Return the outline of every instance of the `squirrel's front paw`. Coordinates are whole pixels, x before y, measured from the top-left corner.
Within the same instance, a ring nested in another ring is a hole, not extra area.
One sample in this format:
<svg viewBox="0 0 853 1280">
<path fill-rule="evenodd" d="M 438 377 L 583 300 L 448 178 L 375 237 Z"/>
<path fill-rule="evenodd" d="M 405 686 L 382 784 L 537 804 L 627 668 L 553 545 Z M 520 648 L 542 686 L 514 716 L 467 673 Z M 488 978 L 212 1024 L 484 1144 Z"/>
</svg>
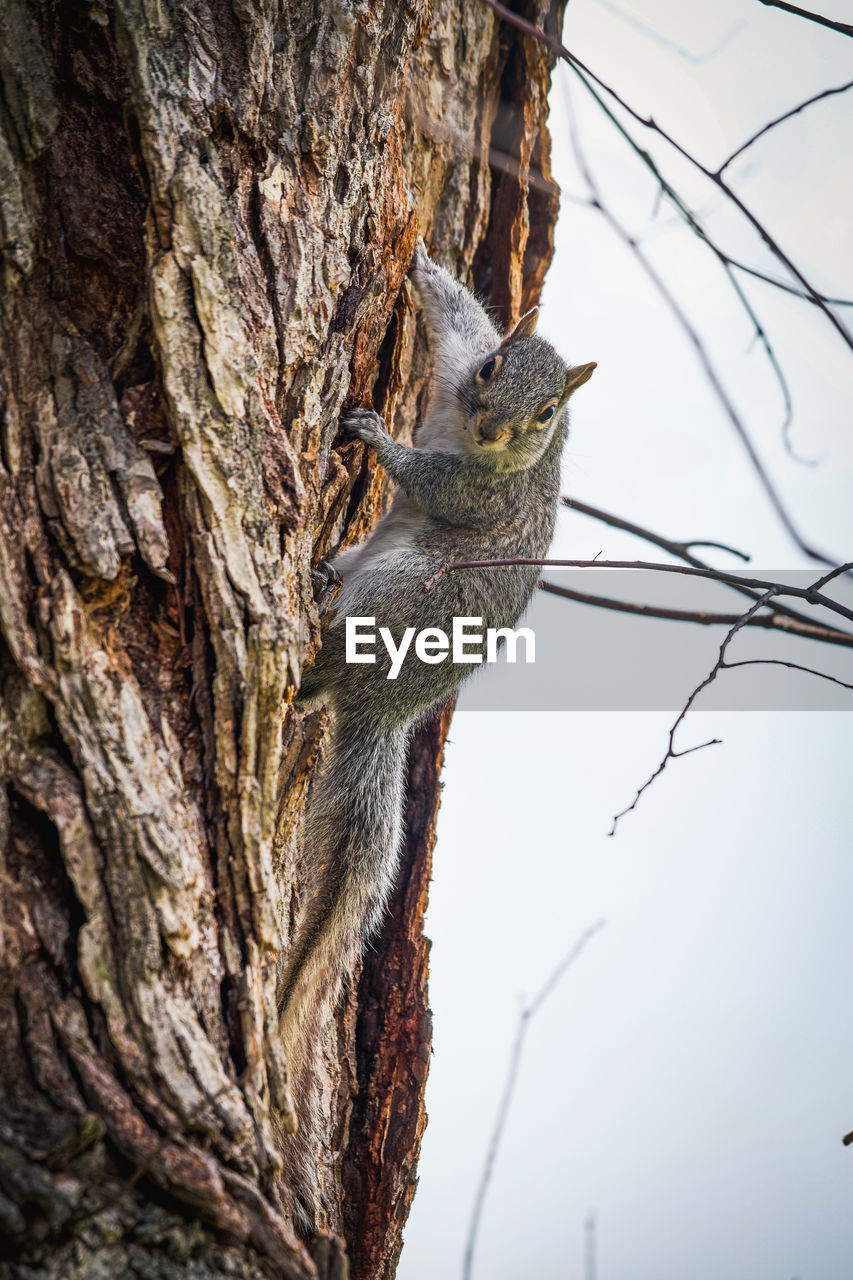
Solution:
<svg viewBox="0 0 853 1280">
<path fill-rule="evenodd" d="M 390 438 L 383 419 L 378 413 L 371 409 L 354 409 L 347 414 L 341 423 L 344 429 L 362 440 L 375 446 Z"/>
</svg>

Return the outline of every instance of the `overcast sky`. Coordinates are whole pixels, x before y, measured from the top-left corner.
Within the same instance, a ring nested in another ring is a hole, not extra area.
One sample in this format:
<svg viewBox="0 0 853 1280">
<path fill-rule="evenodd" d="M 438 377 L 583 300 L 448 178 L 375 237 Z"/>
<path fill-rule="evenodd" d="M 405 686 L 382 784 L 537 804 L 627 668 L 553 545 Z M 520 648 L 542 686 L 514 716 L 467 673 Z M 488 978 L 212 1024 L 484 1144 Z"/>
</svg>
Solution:
<svg viewBox="0 0 853 1280">
<path fill-rule="evenodd" d="M 853 1150 L 840 1137 L 853 1126 L 853 1027 L 848 1008 L 853 942 L 853 866 L 849 857 L 853 716 L 840 712 L 695 712 L 682 729 L 682 746 L 719 736 L 723 743 L 670 764 L 612 840 L 606 837 L 612 818 L 661 759 L 672 712 L 457 712 L 451 729 L 427 930 L 433 940 L 430 992 L 436 1022 L 421 1177 L 407 1231 L 399 1280 L 441 1280 L 460 1275 L 470 1212 L 493 1123 L 522 999 L 529 999 L 587 926 L 608 921 L 531 1023 L 518 1088 L 486 1204 L 473 1271 L 478 1280 L 586 1280 L 584 1220 L 596 1215 L 597 1280 L 848 1280 L 853 1273 Z M 565 470 L 569 494 L 677 538 L 718 538 L 751 552 L 753 570 L 780 572 L 810 567 L 781 529 L 690 348 L 626 249 L 595 214 L 565 199 L 540 327 L 572 362 L 599 361 L 594 379 L 577 393 Z M 842 559 L 853 559 L 853 434 L 850 421 L 850 355 L 827 322 L 808 306 L 761 284 L 746 284 L 788 374 L 796 407 L 792 438 L 816 468 L 793 462 L 781 445 L 781 396 L 750 328 L 712 256 L 681 230 L 664 204 L 653 224 L 654 186 L 571 76 L 558 73 L 552 100 L 554 161 L 563 190 L 584 195 L 583 182 L 571 161 L 564 86 L 569 85 L 585 148 L 609 201 L 644 243 L 692 317 L 803 534 Z M 851 78 L 851 41 L 752 0 L 571 0 L 564 38 L 569 47 L 642 111 L 651 113 L 705 162 L 716 164 L 759 126 L 819 90 Z M 787 122 L 741 158 L 730 171 L 737 189 L 819 289 L 853 297 L 850 214 L 853 96 L 834 98 Z M 655 146 L 662 164 L 733 254 L 777 275 L 777 266 L 720 195 Z M 649 558 L 647 546 L 578 515 L 562 514 L 554 555 Z M 609 647 L 628 668 L 636 655 L 615 629 Z M 566 662 L 579 606 L 564 603 Z M 707 632 L 698 681 L 712 661 L 720 635 Z M 823 11 L 849 20 L 849 5 L 824 0 Z"/>
</svg>

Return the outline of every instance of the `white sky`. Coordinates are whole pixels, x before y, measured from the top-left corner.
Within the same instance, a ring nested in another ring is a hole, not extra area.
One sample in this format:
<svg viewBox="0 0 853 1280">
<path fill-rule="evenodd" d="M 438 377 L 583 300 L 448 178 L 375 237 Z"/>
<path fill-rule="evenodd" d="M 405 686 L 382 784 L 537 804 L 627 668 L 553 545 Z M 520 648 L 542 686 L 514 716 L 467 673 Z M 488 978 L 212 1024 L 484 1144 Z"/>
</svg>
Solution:
<svg viewBox="0 0 853 1280">
<path fill-rule="evenodd" d="M 722 736 L 724 744 L 673 763 L 609 841 L 609 822 L 661 758 L 670 713 L 467 713 L 452 723 L 428 920 L 435 1038 L 427 1101 L 430 1117 L 398 1280 L 459 1277 L 472 1204 L 501 1091 L 521 998 L 531 997 L 578 935 L 601 916 L 607 923 L 531 1024 L 516 1096 L 482 1221 L 474 1270 L 477 1280 L 592 1280 L 584 1265 L 584 1219 L 597 1214 L 597 1280 L 848 1280 L 853 1271 L 853 1153 L 839 1139 L 853 1124 L 853 1031 L 847 1003 L 853 954 L 850 806 L 853 716 L 839 713 L 696 713 L 683 729 L 682 745 Z M 752 552 L 755 571 L 808 568 L 770 510 L 686 342 L 631 257 L 595 214 L 565 201 L 540 329 L 574 362 L 596 359 L 600 369 L 576 398 L 565 476 L 567 492 L 671 536 L 719 538 Z M 818 90 L 853 78 L 850 40 L 749 0 L 618 0 L 619 5 L 688 51 L 713 55 L 697 64 L 663 47 L 595 0 L 571 0 L 564 40 L 575 53 L 710 163 L 718 162 L 763 123 Z M 783 452 L 779 393 L 721 272 L 664 206 L 646 245 L 701 332 L 803 534 L 844 558 L 853 558 L 853 454 L 848 353 L 824 318 L 763 284 L 747 286 L 790 378 L 795 400 L 794 441 L 821 465 L 803 468 Z M 819 288 L 851 297 L 853 93 L 819 104 L 758 143 L 730 172 L 737 188 Z M 654 188 L 575 81 L 571 83 L 587 154 L 615 208 L 636 233 L 648 228 Z M 763 246 L 683 164 L 666 169 L 732 252 L 776 274 Z M 582 517 L 564 514 L 553 554 L 645 558 L 648 547 Z M 561 72 L 552 101 L 556 175 L 566 191 L 584 192 L 569 147 Z M 849 4 L 823 0 L 821 11 L 849 20 Z M 569 651 L 574 604 L 564 605 Z"/>
</svg>

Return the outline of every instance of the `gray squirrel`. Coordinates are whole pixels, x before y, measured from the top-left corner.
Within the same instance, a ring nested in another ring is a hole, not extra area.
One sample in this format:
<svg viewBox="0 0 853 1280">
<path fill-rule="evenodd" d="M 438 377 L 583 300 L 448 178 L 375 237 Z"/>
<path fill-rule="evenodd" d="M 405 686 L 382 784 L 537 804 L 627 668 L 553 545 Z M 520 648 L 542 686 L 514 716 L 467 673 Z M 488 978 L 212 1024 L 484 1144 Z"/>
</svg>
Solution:
<svg viewBox="0 0 853 1280">
<path fill-rule="evenodd" d="M 309 1040 L 339 994 L 342 983 L 383 914 L 399 858 L 407 746 L 415 726 L 449 699 L 471 668 L 448 661 L 428 665 L 410 656 L 395 679 L 388 680 L 389 660 L 378 645 L 374 665 L 345 662 L 345 617 L 373 617 L 398 640 L 406 627 L 451 629 L 454 616 L 483 618 L 483 627 L 513 627 L 529 602 L 540 573 L 536 567 L 520 566 L 448 572 L 425 593 L 424 582 L 447 562 L 517 557 L 544 558 L 552 540 L 560 491 L 560 459 L 567 433 L 567 402 L 576 388 L 588 380 L 597 365 L 567 366 L 547 342 L 534 334 L 537 310 L 530 311 L 503 337 L 472 293 L 429 257 L 422 239 L 418 242 L 410 275 L 424 311 L 434 363 L 429 408 L 411 448 L 394 441 L 378 413 L 355 408 L 342 420 L 345 429 L 370 445 L 398 489 L 391 508 L 365 542 L 339 553 L 325 578 L 341 575 L 342 587 L 314 665 L 303 678 L 297 701 L 304 707 L 325 703 L 331 715 L 330 746 L 309 793 L 304 839 L 308 883 L 304 915 L 279 981 L 280 1026 L 292 1072 L 299 1070 Z"/>
</svg>

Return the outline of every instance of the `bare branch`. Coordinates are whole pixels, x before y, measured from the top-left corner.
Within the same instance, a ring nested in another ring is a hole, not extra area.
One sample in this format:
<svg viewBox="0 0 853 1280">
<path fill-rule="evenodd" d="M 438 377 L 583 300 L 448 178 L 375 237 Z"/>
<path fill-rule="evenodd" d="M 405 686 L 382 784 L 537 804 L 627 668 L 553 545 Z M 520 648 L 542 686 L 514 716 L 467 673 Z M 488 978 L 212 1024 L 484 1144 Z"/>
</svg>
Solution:
<svg viewBox="0 0 853 1280">
<path fill-rule="evenodd" d="M 853 610 L 820 592 L 818 584 L 825 583 L 825 578 L 806 588 L 733 574 L 725 570 L 642 561 L 541 559 L 537 558 L 514 557 L 449 563 L 442 566 L 424 581 L 423 592 L 430 591 L 438 579 L 448 572 L 461 570 L 518 566 L 557 568 L 581 568 L 643 569 L 667 573 L 700 577 L 725 583 L 749 587 L 774 595 L 790 596 L 805 600 L 810 604 L 824 607 L 852 621 Z M 853 570 L 853 561 L 834 569 L 831 578 Z M 762 595 L 761 602 L 766 603 Z"/>
<path fill-rule="evenodd" d="M 758 0 L 766 6 L 775 7 L 823 26 L 848 36 L 853 36 L 853 26 L 830 19 L 810 11 L 805 10 L 786 2 L 786 0 Z"/>
<path fill-rule="evenodd" d="M 814 585 L 814 590 L 820 590 L 832 580 L 850 571 L 850 565 L 838 565 L 829 572 L 816 581 Z"/>
<path fill-rule="evenodd" d="M 853 299 L 835 297 L 820 293 L 813 295 L 797 288 L 788 282 L 780 280 L 742 262 L 723 251 L 705 234 L 702 238 L 715 253 L 735 269 L 772 286 L 777 289 L 811 304 L 822 302 L 832 306 L 853 307 Z"/>
<path fill-rule="evenodd" d="M 829 558 L 808 545 L 799 533 L 783 504 L 761 460 L 743 421 L 723 385 L 698 332 L 640 245 L 606 206 L 584 155 L 569 100 L 571 137 L 578 164 L 593 196 L 592 204 L 600 213 L 614 232 L 630 249 L 684 331 L 695 351 L 711 387 L 747 451 L 751 464 L 786 530 L 804 553 L 819 561 L 829 562 Z M 787 448 L 792 451 L 789 430 L 792 419 L 792 403 L 788 385 L 765 330 L 727 264 L 723 262 L 723 267 L 730 282 L 750 318 L 759 337 L 781 388 L 785 411 L 782 427 L 783 439 Z M 700 224 L 687 212 L 689 223 L 705 239 Z M 718 257 L 717 247 L 710 245 Z M 610 114 L 604 103 L 602 108 Z"/>
<path fill-rule="evenodd" d="M 630 805 L 615 815 L 609 835 L 613 835 L 621 818 L 635 809 L 642 795 L 665 770 L 669 761 L 720 742 L 715 738 L 682 750 L 676 750 L 674 742 L 676 732 L 700 693 L 726 668 L 744 665 L 781 665 L 823 678 L 846 688 L 853 686 L 826 673 L 784 660 L 772 659 L 747 660 L 729 664 L 725 660 L 728 647 L 737 632 L 748 625 L 768 625 L 766 621 L 756 621 L 758 613 L 778 595 L 797 597 L 814 606 L 824 607 L 852 621 L 853 611 L 822 593 L 821 588 L 835 578 L 853 569 L 853 562 L 838 566 L 807 587 L 801 588 L 690 564 L 676 565 L 637 561 L 604 561 L 599 559 L 579 561 L 512 558 L 500 560 L 461 562 L 444 565 L 425 581 L 424 590 L 429 591 L 436 580 L 446 572 L 459 569 L 475 569 L 521 565 L 544 567 L 633 569 L 639 568 L 710 579 L 763 592 L 747 611 L 735 618 L 721 645 L 716 663 L 709 674 L 693 691 L 670 729 L 667 751 L 655 770 L 638 789 Z M 542 583 L 544 590 L 606 607 L 692 621 L 705 621 L 701 613 L 686 617 L 676 610 L 654 614 L 649 606 L 632 606 L 601 597 L 587 596 Z M 845 644 L 853 641 L 846 633 L 838 633 L 846 637 L 833 642 Z M 718 615 L 713 621 L 723 621 Z"/>
<path fill-rule="evenodd" d="M 766 124 L 749 138 L 734 151 L 729 156 L 719 167 L 716 172 L 718 176 L 739 156 L 755 143 L 759 139 L 781 123 L 800 113 L 809 106 L 821 100 L 837 94 L 845 92 L 853 87 L 853 80 L 842 85 L 824 90 L 812 96 Z"/>
<path fill-rule="evenodd" d="M 716 244 L 698 218 L 664 178 L 646 151 L 638 147 L 592 86 L 584 82 L 587 89 L 626 140 L 654 173 L 660 185 L 660 189 L 675 205 L 683 220 L 716 257 L 753 327 L 755 338 L 760 341 L 780 388 L 784 411 L 782 430 L 786 445 L 793 414 L 793 405 L 788 383 L 765 329 L 741 285 L 734 274 L 734 267 L 742 265 L 734 261 Z M 582 160 L 579 137 L 573 124 L 573 142 L 582 169 L 593 194 L 593 203 L 612 228 L 633 252 L 700 354 L 702 364 L 716 394 L 720 397 L 719 389 L 709 371 L 710 363 L 697 332 L 687 319 L 686 314 L 667 288 L 638 241 L 605 205 L 587 164 Z M 726 396 L 722 403 L 730 419 L 733 411 Z M 754 450 L 750 455 L 755 466 Z"/>
<path fill-rule="evenodd" d="M 560 501 L 564 507 L 597 520 L 611 527 L 626 532 L 666 551 L 674 557 L 698 568 L 711 568 L 706 562 L 692 554 L 691 548 L 699 546 L 715 548 L 726 552 L 748 563 L 751 559 L 751 555 L 722 542 L 694 539 L 687 541 L 676 540 L 657 533 L 615 514 L 583 502 L 579 499 L 563 496 Z"/>
<path fill-rule="evenodd" d="M 646 604 L 640 604 L 582 592 L 540 579 L 538 586 L 543 592 L 592 606 L 635 615 L 659 619 L 690 622 L 701 625 L 732 625 L 740 615 L 706 611 L 680 610 Z M 853 634 L 827 627 L 794 617 L 788 617 L 775 611 L 767 614 L 761 614 L 750 619 L 749 626 L 778 631 L 803 638 L 846 647 L 853 647 Z M 774 605 L 770 601 L 768 607 L 772 610 Z"/>
<path fill-rule="evenodd" d="M 853 299 L 830 297 L 823 293 L 807 292 L 789 282 L 781 280 L 743 262 L 727 253 L 710 235 L 700 218 L 664 177 L 652 157 L 632 136 L 590 82 L 580 75 L 580 79 L 587 91 L 629 147 L 658 182 L 659 196 L 665 195 L 673 205 L 680 220 L 684 222 L 711 251 L 721 264 L 743 272 L 784 292 L 815 305 L 819 303 L 841 306 L 853 306 Z M 727 272 L 730 282 L 735 287 L 731 274 Z"/>
<path fill-rule="evenodd" d="M 577 500 L 564 496 L 561 500 L 563 505 L 659 547 L 675 557 L 697 568 L 712 568 L 707 562 L 692 554 L 691 548 L 698 546 L 711 546 L 728 552 L 748 562 L 752 557 L 724 543 L 694 540 L 682 542 L 663 536 L 624 518 Z M 792 620 L 796 625 L 789 629 L 805 635 L 816 625 L 802 613 L 774 600 L 768 606 L 774 615 L 781 615 Z M 827 628 L 828 634 L 819 638 L 828 640 L 830 635 L 839 639 L 830 641 L 845 644 L 847 633 Z M 755 593 L 748 588 L 729 583 L 733 590 L 755 599 Z M 817 586 L 825 585 L 828 577 L 820 580 Z M 844 571 L 834 569 L 831 576 Z M 565 589 L 560 588 L 556 593 L 562 593 Z"/>
<path fill-rule="evenodd" d="M 613 836 L 621 819 L 636 808 L 643 794 L 664 771 L 670 761 L 712 745 L 719 745 L 721 740 L 715 738 L 682 750 L 676 750 L 674 744 L 675 734 L 701 692 L 713 682 L 722 667 L 728 647 L 734 637 L 767 602 L 776 591 L 771 587 L 729 630 L 721 645 L 717 660 L 709 673 L 692 691 L 669 731 L 667 750 L 655 770 L 637 790 L 631 803 L 615 815 L 608 835 Z"/>
<path fill-rule="evenodd" d="M 590 91 L 590 80 L 601 89 L 635 121 L 661 138 L 692 166 L 714 184 L 743 215 L 777 259 L 801 285 L 813 303 L 822 311 L 848 347 L 853 351 L 853 337 L 766 228 L 734 191 L 720 174 L 704 165 L 684 146 L 650 116 L 645 116 L 635 109 L 615 90 L 565 47 L 561 42 L 514 13 L 496 0 L 482 0 L 506 21 L 546 45 L 570 66 Z M 661 181 L 661 177 L 649 156 L 640 152 Z M 683 202 L 678 201 L 679 207 L 684 208 Z M 667 193 L 674 196 L 671 187 Z"/>
<path fill-rule="evenodd" d="M 676 750 L 674 744 L 675 734 L 701 692 L 711 684 L 722 670 L 754 665 L 781 665 L 813 675 L 852 690 L 853 685 L 823 672 L 794 663 L 775 659 L 763 659 L 743 660 L 731 663 L 726 661 L 727 650 L 738 631 L 748 625 L 759 609 L 763 607 L 779 589 L 771 586 L 765 594 L 745 613 L 733 625 L 722 642 L 716 662 L 707 676 L 694 688 L 670 729 L 666 753 L 655 770 L 638 789 L 631 803 L 624 809 L 615 815 L 608 835 L 613 837 L 621 818 L 634 810 L 643 794 L 664 771 L 671 760 L 711 745 L 719 744 L 720 739 L 713 739 L 684 750 Z"/>
<path fill-rule="evenodd" d="M 688 542 L 681 542 L 666 537 L 614 514 L 565 496 L 560 500 L 564 506 L 613 527 L 626 532 L 662 549 L 686 563 L 698 568 L 711 568 L 707 562 L 692 554 L 691 548 L 700 545 L 716 547 L 747 561 L 751 559 L 749 555 L 726 544 L 695 540 Z M 776 614 L 781 614 L 798 622 L 801 626 L 810 627 L 814 625 L 806 616 L 797 610 L 774 601 L 768 607 Z M 730 584 L 736 591 L 754 598 L 754 593 L 747 588 Z M 825 585 L 823 578 L 819 585 Z M 837 632 L 842 636 L 847 633 Z"/>
<path fill-rule="evenodd" d="M 516 1085 L 522 1052 L 530 1021 L 554 989 L 567 970 L 573 965 L 594 935 L 605 927 L 605 920 L 600 920 L 586 929 L 571 949 L 563 958 L 531 1002 L 521 1010 L 511 1053 L 505 1085 L 475 1198 L 463 1262 L 463 1280 L 471 1280 L 473 1272 L 473 1259 L 479 1225 L 486 1194 L 491 1180 L 497 1155 Z"/>
<path fill-rule="evenodd" d="M 722 739 L 713 738 L 679 751 L 674 750 L 672 746 L 672 738 L 674 730 L 680 722 L 681 716 L 670 732 L 670 744 L 666 754 L 655 770 L 637 791 L 631 804 L 614 816 L 611 828 L 607 834 L 610 838 L 615 835 L 618 823 L 622 818 L 635 809 L 642 795 L 663 772 L 671 759 L 677 759 L 714 745 L 721 745 Z M 691 699 L 699 693 L 704 684 L 691 693 Z M 681 714 L 686 714 L 687 706 Z"/>
<path fill-rule="evenodd" d="M 801 538 L 783 507 L 742 421 L 713 366 L 698 332 L 645 253 L 640 243 L 605 205 L 582 150 L 569 99 L 571 136 L 578 163 L 593 195 L 591 205 L 599 211 L 613 230 L 631 250 L 683 329 L 695 349 L 712 388 L 746 448 L 752 464 L 789 534 L 811 558 L 824 559 L 821 554 L 814 555 Z M 753 326 L 755 336 L 761 343 L 780 388 L 784 409 L 782 432 L 785 448 L 802 463 L 806 461 L 794 452 L 790 436 L 793 408 L 789 386 L 766 331 L 752 305 L 733 273 L 733 268 L 743 265 L 728 257 L 709 236 L 698 219 L 664 179 L 647 153 L 640 149 L 592 86 L 586 83 L 587 89 L 620 133 L 656 176 L 662 192 L 667 194 L 688 226 L 708 247 L 718 260 L 730 284 Z M 742 268 L 764 279 L 771 280 L 749 268 Z"/>
<path fill-rule="evenodd" d="M 749 222 L 771 252 L 801 285 L 812 302 L 822 311 L 848 347 L 853 351 L 853 337 L 841 321 L 829 308 L 820 294 L 809 282 L 762 223 L 719 174 L 704 165 L 670 134 L 655 122 L 652 116 L 644 117 L 627 103 L 620 95 L 571 54 L 566 60 L 589 90 L 591 80 L 616 101 L 633 119 L 660 137 L 726 195 L 729 200 Z M 707 234 L 702 237 L 711 245 Z"/>
<path fill-rule="evenodd" d="M 716 369 L 698 332 L 671 291 L 642 248 L 604 203 L 581 146 L 573 115 L 570 110 L 570 129 L 578 164 L 593 196 L 593 203 L 613 231 L 631 250 L 646 274 L 675 317 L 693 347 L 705 375 L 720 404 L 741 441 L 770 502 L 789 535 L 809 558 L 825 563 L 833 563 L 832 558 L 808 544 L 796 528 L 766 470 L 743 420 L 734 405 Z M 783 434 L 787 444 L 792 412 L 790 394 L 783 374 L 766 334 L 737 282 L 732 278 L 730 268 L 725 267 L 731 281 L 751 318 L 782 388 L 785 407 Z"/>
</svg>

